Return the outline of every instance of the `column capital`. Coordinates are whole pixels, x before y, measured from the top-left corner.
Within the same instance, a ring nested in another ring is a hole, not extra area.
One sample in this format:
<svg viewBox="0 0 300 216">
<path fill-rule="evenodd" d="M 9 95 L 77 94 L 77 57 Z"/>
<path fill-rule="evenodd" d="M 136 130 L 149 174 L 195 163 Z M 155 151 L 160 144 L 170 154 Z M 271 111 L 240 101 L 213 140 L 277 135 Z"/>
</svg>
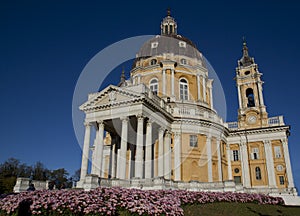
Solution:
<svg viewBox="0 0 300 216">
<path fill-rule="evenodd" d="M 143 114 L 137 114 L 136 116 L 138 120 L 139 121 L 143 120 L 145 117 L 144 118 Z"/>
<path fill-rule="evenodd" d="M 97 124 L 102 127 L 104 126 L 104 121 L 102 120 L 97 120 Z"/>
<path fill-rule="evenodd" d="M 164 127 L 160 127 L 159 130 L 159 132 L 164 132 L 166 129 Z"/>
<path fill-rule="evenodd" d="M 92 123 L 90 122 L 84 122 L 84 126 L 86 127 L 90 126 L 88 127 L 92 126 Z"/>
<path fill-rule="evenodd" d="M 265 140 L 262 142 L 266 145 L 270 145 L 271 143 L 271 141 L 269 140 Z"/>
<path fill-rule="evenodd" d="M 212 135 L 210 134 L 205 134 L 205 135 L 207 139 L 211 139 L 212 137 Z"/>
<path fill-rule="evenodd" d="M 124 120 L 124 122 L 129 120 L 129 117 L 127 116 L 122 116 L 124 117 L 120 117 L 120 119 L 123 123 Z"/>
<path fill-rule="evenodd" d="M 245 147 L 247 144 L 247 142 L 243 141 L 241 143 L 240 141 L 240 146 L 243 147 Z"/>
<path fill-rule="evenodd" d="M 172 135 L 171 131 L 169 131 L 167 130 L 165 134 L 165 137 L 169 137 L 167 138 L 171 137 L 171 133 Z"/>
<path fill-rule="evenodd" d="M 174 134 L 174 138 L 178 138 L 181 137 L 181 133 L 179 132 L 175 132 Z"/>
<path fill-rule="evenodd" d="M 282 138 L 281 141 L 281 143 L 284 144 L 282 145 L 287 144 L 287 139 L 286 138 Z"/>
<path fill-rule="evenodd" d="M 147 127 L 150 126 L 148 127 L 152 126 L 152 124 L 154 121 L 152 119 L 148 119 L 147 122 Z"/>
</svg>

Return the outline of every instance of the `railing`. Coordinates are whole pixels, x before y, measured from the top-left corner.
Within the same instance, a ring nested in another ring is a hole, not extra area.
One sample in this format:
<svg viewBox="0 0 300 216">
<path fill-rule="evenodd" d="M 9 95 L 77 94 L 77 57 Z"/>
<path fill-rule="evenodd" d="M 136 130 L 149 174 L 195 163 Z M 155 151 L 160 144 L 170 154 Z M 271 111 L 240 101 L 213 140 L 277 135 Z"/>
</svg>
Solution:
<svg viewBox="0 0 300 216">
<path fill-rule="evenodd" d="M 283 116 L 274 116 L 276 117 L 272 117 L 268 118 L 268 126 L 281 126 L 285 125 L 284 123 Z M 227 126 L 229 130 L 237 130 L 238 128 L 238 122 L 229 122 L 225 123 L 225 126 Z"/>
<path fill-rule="evenodd" d="M 238 129 L 238 122 L 229 122 L 228 121 L 227 126 L 229 130 L 233 130 Z"/>
<path fill-rule="evenodd" d="M 269 126 L 279 126 L 284 125 L 283 116 L 278 116 L 274 117 L 268 118 L 268 122 Z"/>
</svg>

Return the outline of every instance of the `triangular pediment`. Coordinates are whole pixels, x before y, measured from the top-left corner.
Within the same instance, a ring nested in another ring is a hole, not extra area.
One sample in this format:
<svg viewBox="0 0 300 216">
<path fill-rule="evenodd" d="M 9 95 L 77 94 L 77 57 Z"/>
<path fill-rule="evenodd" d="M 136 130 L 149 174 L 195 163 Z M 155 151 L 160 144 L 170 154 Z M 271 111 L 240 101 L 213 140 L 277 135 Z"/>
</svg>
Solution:
<svg viewBox="0 0 300 216">
<path fill-rule="evenodd" d="M 115 104 L 119 104 L 123 102 L 130 101 L 140 98 L 142 95 L 138 93 L 119 87 L 111 85 L 99 92 L 92 94 L 89 95 L 89 100 L 80 106 L 80 110 L 90 110 L 101 107 L 115 105 Z"/>
</svg>

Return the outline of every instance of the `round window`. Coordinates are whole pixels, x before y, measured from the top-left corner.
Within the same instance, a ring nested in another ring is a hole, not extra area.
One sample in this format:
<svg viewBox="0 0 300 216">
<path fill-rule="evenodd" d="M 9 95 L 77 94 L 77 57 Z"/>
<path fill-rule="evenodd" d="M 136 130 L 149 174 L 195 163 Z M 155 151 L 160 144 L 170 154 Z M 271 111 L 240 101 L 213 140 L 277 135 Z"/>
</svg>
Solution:
<svg viewBox="0 0 300 216">
<path fill-rule="evenodd" d="M 235 173 L 239 173 L 239 169 L 237 168 L 235 168 L 234 171 Z"/>
<path fill-rule="evenodd" d="M 277 165 L 277 171 L 282 171 L 283 170 L 283 166 L 281 165 Z"/>
<path fill-rule="evenodd" d="M 248 75 L 250 74 L 250 71 L 247 71 L 243 74 Z"/>
</svg>

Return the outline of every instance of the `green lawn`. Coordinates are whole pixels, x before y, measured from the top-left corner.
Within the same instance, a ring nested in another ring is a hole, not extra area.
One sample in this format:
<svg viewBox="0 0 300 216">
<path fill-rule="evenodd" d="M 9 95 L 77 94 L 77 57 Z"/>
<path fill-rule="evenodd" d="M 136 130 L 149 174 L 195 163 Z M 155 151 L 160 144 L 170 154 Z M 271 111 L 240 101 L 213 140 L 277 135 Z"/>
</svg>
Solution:
<svg viewBox="0 0 300 216">
<path fill-rule="evenodd" d="M 197 205 L 191 205 L 183 207 L 184 211 L 184 215 L 189 216 L 227 216 L 300 216 L 300 206 L 295 207 L 293 206 L 268 205 L 261 205 L 250 203 L 228 203 L 222 202 L 220 203 L 213 203 Z"/>
</svg>

